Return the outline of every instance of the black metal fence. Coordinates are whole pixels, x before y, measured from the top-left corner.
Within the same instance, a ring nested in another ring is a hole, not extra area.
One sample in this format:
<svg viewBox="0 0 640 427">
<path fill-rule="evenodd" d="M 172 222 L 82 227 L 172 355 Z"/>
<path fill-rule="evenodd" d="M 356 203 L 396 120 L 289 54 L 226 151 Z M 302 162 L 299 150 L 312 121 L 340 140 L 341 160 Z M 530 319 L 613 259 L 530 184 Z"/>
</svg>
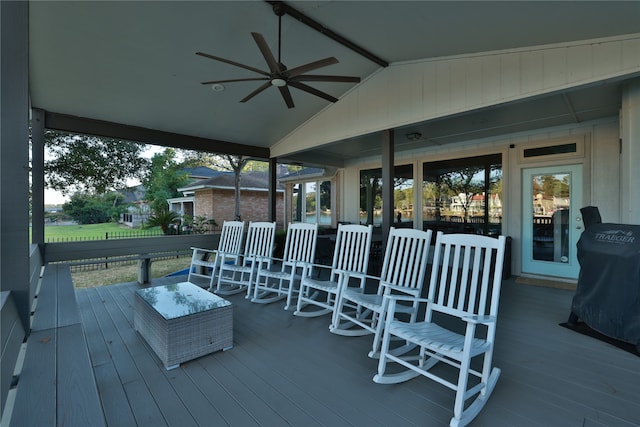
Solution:
<svg viewBox="0 0 640 427">
<path fill-rule="evenodd" d="M 113 239 L 136 238 L 155 237 L 164 235 L 161 230 L 133 230 L 129 231 L 125 230 L 120 232 L 106 232 L 102 235 L 88 236 L 69 236 L 50 238 L 45 239 L 47 243 L 54 243 L 83 241 L 106 240 Z"/>
<path fill-rule="evenodd" d="M 122 257 L 106 257 L 104 258 L 89 258 L 69 263 L 71 272 L 81 272 L 103 270 L 119 267 L 136 265 L 139 261 L 137 258 L 133 257 L 128 258 Z M 160 262 L 164 260 L 169 260 L 181 258 L 188 260 L 191 256 L 191 250 L 187 251 L 177 251 L 173 253 L 168 253 L 164 255 L 155 255 L 153 258 L 154 262 Z"/>
</svg>

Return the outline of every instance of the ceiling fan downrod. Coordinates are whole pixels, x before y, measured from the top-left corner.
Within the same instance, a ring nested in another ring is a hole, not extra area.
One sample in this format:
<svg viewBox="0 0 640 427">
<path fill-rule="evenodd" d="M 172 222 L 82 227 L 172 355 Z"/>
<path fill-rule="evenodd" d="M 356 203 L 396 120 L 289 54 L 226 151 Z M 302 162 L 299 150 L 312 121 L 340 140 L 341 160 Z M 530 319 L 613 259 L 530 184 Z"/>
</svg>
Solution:
<svg viewBox="0 0 640 427">
<path fill-rule="evenodd" d="M 273 4 L 273 9 L 274 13 L 278 16 L 278 63 L 282 64 L 281 57 L 281 43 L 282 37 L 281 39 L 282 27 L 282 17 L 285 13 L 284 4 L 280 2 Z"/>
</svg>

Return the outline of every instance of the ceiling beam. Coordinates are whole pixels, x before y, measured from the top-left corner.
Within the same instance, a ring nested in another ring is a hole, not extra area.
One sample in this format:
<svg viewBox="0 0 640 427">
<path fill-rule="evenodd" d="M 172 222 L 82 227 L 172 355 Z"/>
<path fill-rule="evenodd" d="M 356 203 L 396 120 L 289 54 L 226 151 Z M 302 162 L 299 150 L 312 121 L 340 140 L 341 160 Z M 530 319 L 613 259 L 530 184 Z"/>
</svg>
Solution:
<svg viewBox="0 0 640 427">
<path fill-rule="evenodd" d="M 322 24 L 309 17 L 282 1 L 276 1 L 264 0 L 274 7 L 283 7 L 286 14 L 290 16 L 322 34 L 350 49 L 377 64 L 383 67 L 387 67 L 389 64 L 388 62 L 349 40 L 329 29 Z"/>
<path fill-rule="evenodd" d="M 223 154 L 246 156 L 257 159 L 267 159 L 271 156 L 269 148 L 241 144 L 230 142 L 162 131 L 105 121 L 57 113 L 45 112 L 45 128 L 55 130 L 81 134 L 109 137 L 149 144 L 175 148 Z"/>
</svg>

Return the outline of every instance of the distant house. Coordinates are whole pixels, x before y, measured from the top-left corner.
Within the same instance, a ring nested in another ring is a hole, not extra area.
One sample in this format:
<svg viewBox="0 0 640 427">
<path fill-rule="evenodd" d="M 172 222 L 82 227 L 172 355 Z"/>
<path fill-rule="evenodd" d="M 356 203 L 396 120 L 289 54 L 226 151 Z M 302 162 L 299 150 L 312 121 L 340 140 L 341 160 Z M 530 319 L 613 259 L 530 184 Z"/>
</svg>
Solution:
<svg viewBox="0 0 640 427">
<path fill-rule="evenodd" d="M 121 223 L 130 227 L 140 227 L 148 218 L 150 213 L 148 203 L 144 200 L 146 192 L 146 188 L 142 185 L 139 185 L 127 188 L 119 192 L 124 198 L 123 203 L 129 206 L 126 213 L 122 214 L 120 222 Z"/>
<path fill-rule="evenodd" d="M 214 175 L 206 179 L 200 179 L 178 189 L 184 197 L 169 199 L 170 210 L 195 217 L 204 217 L 209 220 L 213 219 L 220 225 L 226 220 L 234 220 L 235 200 L 235 194 L 234 173 L 225 171 L 214 171 Z M 268 197 L 269 177 L 268 172 L 250 172 L 242 172 L 240 179 L 241 192 L 240 213 L 241 219 L 245 221 L 268 221 Z M 276 191 L 276 215 L 278 227 L 284 227 L 285 222 L 284 217 L 285 206 L 284 188 L 278 184 Z"/>
<path fill-rule="evenodd" d="M 137 186 L 128 188 L 120 191 L 124 198 L 124 203 L 129 205 L 128 211 L 121 216 L 121 223 L 130 227 L 138 227 L 148 220 L 150 213 L 150 208 L 148 203 L 145 199 L 146 189 L 142 184 Z M 193 168 L 185 168 L 181 170 L 188 175 L 191 180 L 196 182 L 213 177 L 222 172 L 206 167 L 197 167 Z M 193 198 L 184 197 L 182 198 L 170 199 L 169 205 L 171 210 L 179 212 L 182 216 L 186 215 L 193 216 Z"/>
</svg>

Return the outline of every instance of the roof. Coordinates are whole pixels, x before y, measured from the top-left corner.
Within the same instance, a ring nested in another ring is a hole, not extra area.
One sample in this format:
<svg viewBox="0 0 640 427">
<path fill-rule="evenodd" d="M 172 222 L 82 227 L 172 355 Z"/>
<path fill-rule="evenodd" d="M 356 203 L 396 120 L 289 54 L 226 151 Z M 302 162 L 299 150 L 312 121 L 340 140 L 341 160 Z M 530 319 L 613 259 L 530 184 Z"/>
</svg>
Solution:
<svg viewBox="0 0 640 427">
<path fill-rule="evenodd" d="M 279 177 L 279 182 L 286 182 L 296 180 L 302 180 L 314 178 L 318 177 L 319 178 L 328 176 L 332 176 L 335 172 L 335 169 L 318 168 L 310 167 L 305 167 L 307 168 L 302 168 L 296 171 L 286 173 Z"/>
<path fill-rule="evenodd" d="M 197 181 L 178 189 L 178 191 L 184 192 L 193 192 L 206 189 L 235 189 L 235 177 L 233 172 L 225 171 L 221 171 L 215 176 L 210 178 Z M 247 190 L 250 189 L 267 191 L 269 187 L 269 173 L 258 171 L 241 172 L 240 179 L 241 189 Z M 284 188 L 280 185 L 276 188 L 282 192 Z"/>
<path fill-rule="evenodd" d="M 118 192 L 124 197 L 123 203 L 127 204 L 128 203 L 135 203 L 143 200 L 145 196 L 146 192 L 146 188 L 142 184 L 132 187 L 128 187 Z"/>
<path fill-rule="evenodd" d="M 183 168 L 182 171 L 186 173 L 190 178 L 201 179 L 213 177 L 218 175 L 224 171 L 215 170 L 205 166 L 197 166 L 199 167 L 187 168 Z"/>
</svg>

